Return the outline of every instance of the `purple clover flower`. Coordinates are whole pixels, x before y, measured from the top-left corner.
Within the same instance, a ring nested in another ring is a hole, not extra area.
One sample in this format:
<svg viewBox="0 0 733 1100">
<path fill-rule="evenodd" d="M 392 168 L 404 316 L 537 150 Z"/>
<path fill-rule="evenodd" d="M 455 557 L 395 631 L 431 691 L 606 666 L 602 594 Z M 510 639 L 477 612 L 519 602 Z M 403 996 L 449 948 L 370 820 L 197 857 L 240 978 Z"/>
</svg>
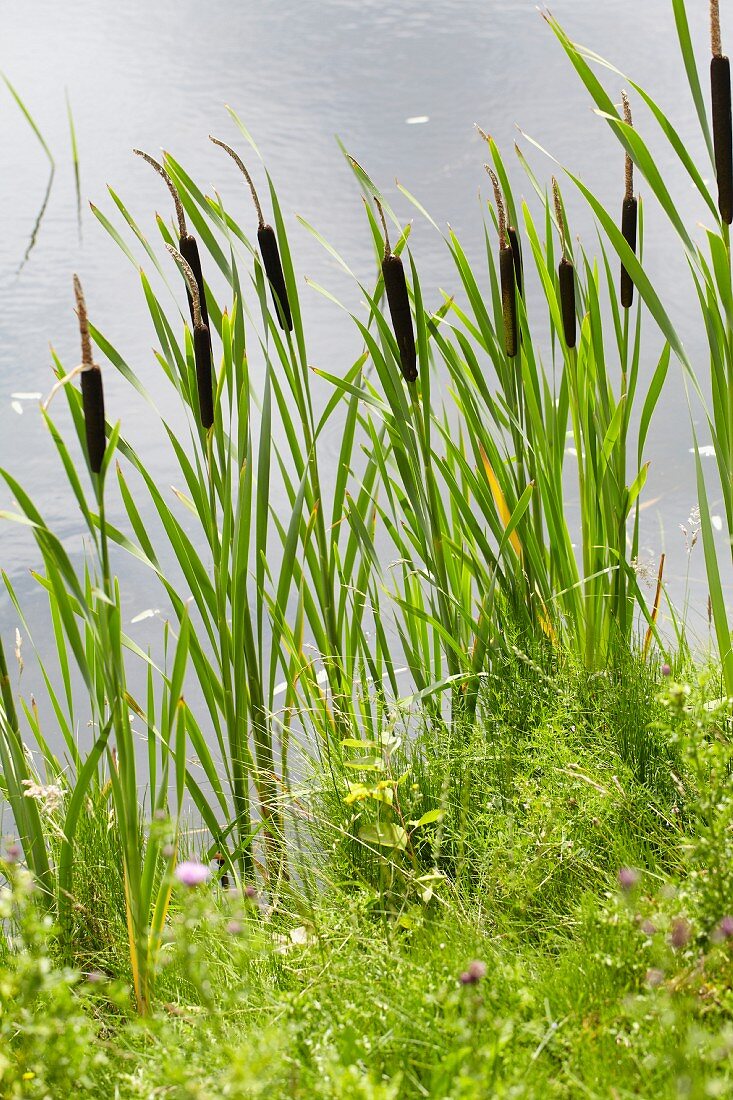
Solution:
<svg viewBox="0 0 733 1100">
<path fill-rule="evenodd" d="M 6 846 L 4 856 L 7 863 L 16 863 L 21 858 L 22 852 L 20 845 L 16 843 L 11 843 Z"/>
<path fill-rule="evenodd" d="M 664 677 L 670 677 L 672 669 L 668 663 L 664 663 L 661 668 L 661 672 Z"/>
<path fill-rule="evenodd" d="M 469 965 L 466 971 L 462 972 L 459 979 L 460 983 L 464 985 L 471 985 L 476 984 L 485 977 L 487 970 L 486 964 L 479 960 L 474 960 Z"/>
<path fill-rule="evenodd" d="M 688 921 L 684 918 L 678 918 L 673 922 L 671 930 L 670 939 L 671 946 L 675 949 L 680 949 L 684 947 L 689 943 L 691 936 L 691 927 Z"/>
<path fill-rule="evenodd" d="M 193 888 L 202 884 L 208 880 L 211 875 L 211 871 L 209 867 L 197 861 L 183 861 L 176 866 L 174 874 L 178 881 L 189 888 Z"/>
<path fill-rule="evenodd" d="M 624 892 L 629 892 L 637 885 L 640 879 L 640 874 L 636 869 L 628 867 L 623 867 L 618 872 L 617 878 L 619 885 Z"/>
</svg>

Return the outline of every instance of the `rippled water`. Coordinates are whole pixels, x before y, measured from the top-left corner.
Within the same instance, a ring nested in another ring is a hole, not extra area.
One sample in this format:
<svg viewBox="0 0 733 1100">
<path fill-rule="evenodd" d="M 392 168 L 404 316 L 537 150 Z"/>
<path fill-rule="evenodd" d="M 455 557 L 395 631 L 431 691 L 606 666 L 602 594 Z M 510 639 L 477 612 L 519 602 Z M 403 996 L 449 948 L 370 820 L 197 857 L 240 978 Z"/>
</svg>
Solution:
<svg viewBox="0 0 733 1100">
<path fill-rule="evenodd" d="M 91 215 L 87 200 L 112 213 L 107 183 L 119 193 L 150 237 L 156 239 L 154 211 L 170 216 L 167 194 L 150 169 L 131 154 L 132 146 L 171 150 L 208 191 L 215 186 L 244 219 L 249 213 L 240 181 L 228 160 L 206 140 L 210 131 L 237 140 L 223 104 L 231 103 L 253 133 L 268 163 L 288 215 L 298 270 L 341 292 L 338 274 L 321 249 L 294 221 L 297 212 L 316 225 L 360 273 L 370 271 L 372 256 L 361 201 L 334 139 L 337 134 L 408 218 L 414 214 L 390 182 L 399 177 L 442 225 L 449 220 L 475 258 L 482 250 L 478 188 L 485 188 L 482 145 L 473 128 L 475 120 L 494 135 L 510 160 L 517 124 L 579 173 L 606 204 L 620 208 L 623 166 L 617 142 L 600 119 L 532 0 L 403 0 L 398 5 L 370 0 L 262 0 L 258 3 L 118 0 L 110 6 L 79 0 L 72 6 L 38 0 L 32 5 L 3 4 L 2 68 L 25 98 L 56 158 L 56 170 L 33 248 L 27 252 L 50 179 L 45 154 L 7 92 L 0 95 L 4 159 L 0 182 L 0 289 L 0 463 L 18 475 L 73 549 L 79 545 L 80 520 L 63 483 L 35 405 L 11 395 L 50 389 L 49 342 L 71 368 L 79 359 L 70 274 L 81 273 L 93 319 L 146 381 L 155 379 L 154 338 L 134 270 Z M 705 164 L 691 101 L 685 88 L 669 0 L 620 0 L 612 5 L 576 0 L 556 0 L 552 10 L 576 40 L 592 46 L 642 82 L 673 116 L 688 147 Z M 679 367 L 673 366 L 648 449 L 652 467 L 646 494 L 645 547 L 654 560 L 666 548 L 673 592 L 680 597 L 688 562 L 679 530 L 696 498 L 688 416 Z M 646 257 L 703 376 L 708 372 L 705 346 L 681 252 L 660 211 L 648 203 Z M 312 362 L 341 374 L 355 357 L 354 331 L 335 308 L 303 286 Z M 168 456 L 135 394 L 109 371 L 107 375 L 107 410 L 144 447 L 162 486 L 173 477 Z M 24 598 L 32 625 L 43 623 L 41 595 L 27 576 L 39 558 L 26 533 L 6 523 L 0 527 L 0 561 Z M 428 296 L 456 283 L 442 242 L 426 223 L 417 220 L 411 241 Z M 121 562 L 130 615 L 161 600 L 155 580 Z M 82 204 L 78 219 L 64 91 L 71 101 L 79 145 Z M 664 152 L 661 161 L 690 220 L 699 215 L 694 194 Z M 700 547 L 690 561 L 694 610 L 702 621 L 706 593 Z M 573 228 L 593 250 L 592 228 L 581 203 L 572 198 Z M 699 5 L 693 23 L 701 59 L 706 58 L 706 5 Z M 662 345 L 649 324 L 644 369 L 648 376 Z M 148 621 L 130 628 L 137 640 L 145 644 L 157 628 Z M 16 623 L 6 597 L 1 596 L 0 625 L 4 631 Z M 550 176 L 550 162 L 533 152 L 530 159 L 542 179 Z M 520 191 L 531 190 L 517 165 L 513 176 Z M 58 401 L 54 415 L 66 427 L 65 403 Z"/>
</svg>

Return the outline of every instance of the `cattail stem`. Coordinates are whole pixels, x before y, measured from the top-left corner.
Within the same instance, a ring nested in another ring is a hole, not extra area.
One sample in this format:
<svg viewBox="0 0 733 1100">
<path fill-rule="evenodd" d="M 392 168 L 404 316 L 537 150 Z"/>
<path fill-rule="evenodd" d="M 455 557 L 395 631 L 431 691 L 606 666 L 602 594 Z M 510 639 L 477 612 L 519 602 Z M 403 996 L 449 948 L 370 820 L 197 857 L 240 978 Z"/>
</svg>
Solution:
<svg viewBox="0 0 733 1100">
<path fill-rule="evenodd" d="M 165 182 L 170 192 L 174 203 L 179 229 L 179 237 L 182 239 L 188 236 L 184 210 L 179 193 L 169 174 L 163 166 L 151 156 L 138 148 L 132 151 L 149 163 Z"/>
<path fill-rule="evenodd" d="M 212 427 L 214 420 L 212 359 L 209 330 L 203 319 L 198 288 L 194 273 L 186 259 L 171 245 L 165 244 L 181 270 L 188 286 L 193 308 L 194 323 L 193 340 L 200 416 L 202 426 L 206 430 Z"/>
<path fill-rule="evenodd" d="M 733 220 L 733 120 L 731 106 L 731 79 L 729 58 L 722 54 L 719 8 L 717 0 L 711 0 L 710 10 L 711 20 L 711 47 L 713 56 L 711 62 L 711 95 L 714 151 L 718 192 L 718 206 L 723 222 L 730 225 Z"/>
<path fill-rule="evenodd" d="M 396 341 L 398 346 L 400 367 L 405 381 L 409 384 L 414 383 L 418 378 L 417 360 L 412 316 L 405 274 L 401 258 L 392 252 L 387 231 L 386 219 L 380 202 L 375 197 L 375 201 L 385 233 L 385 250 L 382 262 L 382 271 L 386 295 Z"/>
<path fill-rule="evenodd" d="M 82 352 L 81 377 L 82 402 L 88 458 L 90 468 L 94 474 L 100 474 L 106 447 L 105 414 L 102 378 L 100 369 L 93 361 L 85 300 L 79 277 L 74 274 L 74 289 L 76 301 Z"/>
<path fill-rule="evenodd" d="M 292 316 L 275 230 L 266 223 L 253 181 L 245 165 L 234 149 L 221 140 L 209 135 L 211 141 L 228 153 L 243 174 L 249 187 L 258 217 L 258 242 L 265 272 L 270 284 L 271 294 L 281 328 L 292 332 L 293 325 Z"/>
</svg>

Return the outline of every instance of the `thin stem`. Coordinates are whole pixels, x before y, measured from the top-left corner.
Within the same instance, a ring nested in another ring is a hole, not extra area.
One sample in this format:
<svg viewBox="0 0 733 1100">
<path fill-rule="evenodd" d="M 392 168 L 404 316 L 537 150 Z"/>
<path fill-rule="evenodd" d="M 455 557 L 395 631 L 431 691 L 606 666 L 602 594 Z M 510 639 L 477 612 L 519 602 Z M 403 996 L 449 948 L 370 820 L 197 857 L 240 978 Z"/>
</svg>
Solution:
<svg viewBox="0 0 733 1100">
<path fill-rule="evenodd" d="M 497 210 L 500 248 L 505 248 L 507 243 L 506 232 L 506 210 L 498 179 L 492 168 L 487 163 L 484 166 L 491 180 L 494 192 L 496 206 Z"/>
<path fill-rule="evenodd" d="M 73 279 L 80 333 L 82 354 L 82 365 L 83 369 L 90 369 L 93 365 L 93 361 L 90 335 L 88 325 L 88 319 L 83 291 L 78 275 L 74 274 Z"/>
<path fill-rule="evenodd" d="M 387 224 L 382 205 L 378 198 L 375 196 L 374 200 L 378 210 L 383 228 L 385 239 L 385 246 L 384 259 L 389 258 L 392 254 L 388 231 Z"/>
<path fill-rule="evenodd" d="M 139 149 L 134 149 L 133 152 L 149 163 L 165 182 L 172 196 L 175 207 L 179 228 L 179 237 L 182 238 L 188 236 L 184 210 L 179 193 L 169 174 L 162 165 L 147 153 Z"/>
<path fill-rule="evenodd" d="M 230 155 L 244 175 L 250 189 L 254 204 L 256 208 L 258 219 L 258 228 L 261 229 L 265 227 L 265 221 L 262 210 L 253 181 L 246 167 L 236 151 L 227 144 L 219 139 L 209 135 L 209 139 L 216 145 L 220 147 Z"/>
<path fill-rule="evenodd" d="M 180 253 L 170 244 L 166 243 L 166 247 L 180 268 L 187 282 L 193 303 L 194 321 L 194 327 L 199 328 L 204 326 L 201 310 L 201 306 L 197 282 L 194 274 L 189 264 Z"/>
<path fill-rule="evenodd" d="M 721 57 L 722 53 L 721 30 L 720 21 L 719 0 L 710 0 L 711 47 L 712 53 L 714 57 Z"/>
<path fill-rule="evenodd" d="M 633 168 L 633 160 L 627 152 L 625 160 L 625 200 L 633 199 L 634 195 Z M 633 120 L 628 96 L 626 92 L 622 90 L 622 98 L 624 119 L 629 127 L 633 127 Z"/>
<path fill-rule="evenodd" d="M 557 225 L 561 240 L 563 258 L 567 259 L 566 236 L 566 227 L 561 197 L 558 183 L 554 175 L 552 179 L 553 196 Z"/>
</svg>

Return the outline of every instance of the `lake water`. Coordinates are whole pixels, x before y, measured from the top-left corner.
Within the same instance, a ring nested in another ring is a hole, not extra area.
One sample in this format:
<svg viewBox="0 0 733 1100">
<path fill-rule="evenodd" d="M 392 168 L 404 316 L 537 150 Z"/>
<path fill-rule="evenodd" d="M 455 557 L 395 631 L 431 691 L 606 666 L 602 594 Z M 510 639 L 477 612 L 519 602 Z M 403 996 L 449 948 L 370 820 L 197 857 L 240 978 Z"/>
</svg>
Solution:
<svg viewBox="0 0 733 1100">
<path fill-rule="evenodd" d="M 236 144 L 238 136 L 223 106 L 231 103 L 251 131 L 268 163 L 289 220 L 298 271 L 329 287 L 340 287 L 334 265 L 294 219 L 301 213 L 365 276 L 374 264 L 360 197 L 337 146 L 337 134 L 407 219 L 415 214 L 393 185 L 396 177 L 421 200 L 439 224 L 451 223 L 474 258 L 481 253 L 479 187 L 486 194 L 484 151 L 473 122 L 492 132 L 513 167 L 518 192 L 531 191 L 511 153 L 517 124 L 581 176 L 611 209 L 621 208 L 623 165 L 618 143 L 596 114 L 558 44 L 530 0 L 403 0 L 398 5 L 368 0 L 262 0 L 256 3 L 118 0 L 111 6 L 79 0 L 72 6 L 38 0 L 32 5 L 3 4 L 2 69 L 24 98 L 55 156 L 56 170 L 33 247 L 29 249 L 50 177 L 45 154 L 6 89 L 0 89 L 4 160 L 0 189 L 3 244 L 0 250 L 0 464 L 18 476 L 72 548 L 79 549 L 81 524 L 34 403 L 12 395 L 50 390 L 50 342 L 70 369 L 80 358 L 71 284 L 73 270 L 82 277 L 92 318 L 147 381 L 158 374 L 151 352 L 155 340 L 134 270 L 91 215 L 89 199 L 111 216 L 114 207 L 105 187 L 112 185 L 153 240 L 155 210 L 170 218 L 168 194 L 149 168 L 131 154 L 132 147 L 173 152 L 209 193 L 214 185 L 243 218 L 251 214 L 239 178 L 229 160 L 206 140 L 210 131 Z M 669 0 L 620 0 L 613 4 L 556 0 L 552 9 L 574 39 L 594 48 L 645 85 L 671 115 L 700 165 L 706 164 L 693 107 L 685 88 Z M 647 450 L 652 466 L 645 496 L 644 549 L 653 562 L 666 549 L 671 593 L 681 600 L 690 567 L 693 624 L 706 636 L 704 567 L 700 545 L 689 559 L 679 529 L 696 500 L 688 413 L 679 366 L 673 365 Z M 707 353 L 681 250 L 654 202 L 647 203 L 646 257 L 702 376 L 707 376 Z M 353 328 L 334 307 L 303 285 L 311 362 L 341 375 L 357 354 Z M 107 414 L 141 442 L 161 485 L 170 484 L 173 468 L 136 396 L 110 369 L 106 373 Z M 27 574 L 39 557 L 25 531 L 5 523 L 0 528 L 0 562 L 23 597 L 31 625 L 44 630 L 43 597 Z M 410 239 L 427 294 L 456 285 L 450 260 L 438 235 L 418 219 Z M 129 616 L 162 600 L 155 578 L 122 564 Z M 692 189 L 662 149 L 660 161 L 690 222 L 703 215 Z M 567 186 L 574 233 L 594 252 L 592 223 Z M 80 158 L 81 210 L 77 210 L 65 92 L 73 110 Z M 707 65 L 707 4 L 699 4 L 693 28 L 701 62 Z M 159 625 L 149 620 L 129 628 L 142 646 L 159 636 Z M 652 370 L 662 343 L 648 325 L 644 373 Z M 5 595 L 1 595 L 0 626 L 6 639 L 17 621 Z M 522 142 L 538 175 L 549 180 L 552 165 Z M 64 400 L 53 406 L 59 425 L 68 429 Z"/>
</svg>

